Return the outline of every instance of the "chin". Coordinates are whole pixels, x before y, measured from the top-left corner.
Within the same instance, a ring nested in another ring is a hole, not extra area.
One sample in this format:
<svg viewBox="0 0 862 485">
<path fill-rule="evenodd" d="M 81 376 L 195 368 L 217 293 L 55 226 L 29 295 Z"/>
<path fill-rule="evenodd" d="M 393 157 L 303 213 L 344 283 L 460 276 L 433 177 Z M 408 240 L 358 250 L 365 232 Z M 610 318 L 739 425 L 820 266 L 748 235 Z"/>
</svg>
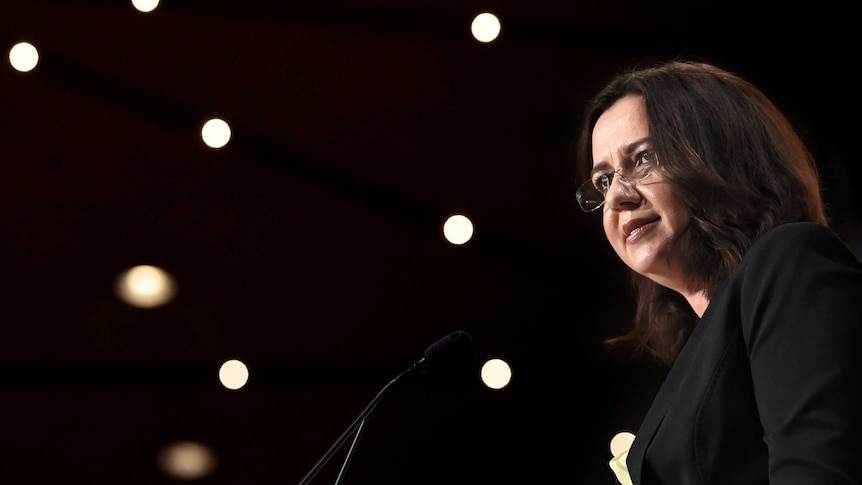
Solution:
<svg viewBox="0 0 862 485">
<path fill-rule="evenodd" d="M 629 267 L 636 272 L 642 275 L 655 272 L 657 256 L 654 251 L 643 252 L 645 251 L 637 251 L 629 260 Z"/>
</svg>

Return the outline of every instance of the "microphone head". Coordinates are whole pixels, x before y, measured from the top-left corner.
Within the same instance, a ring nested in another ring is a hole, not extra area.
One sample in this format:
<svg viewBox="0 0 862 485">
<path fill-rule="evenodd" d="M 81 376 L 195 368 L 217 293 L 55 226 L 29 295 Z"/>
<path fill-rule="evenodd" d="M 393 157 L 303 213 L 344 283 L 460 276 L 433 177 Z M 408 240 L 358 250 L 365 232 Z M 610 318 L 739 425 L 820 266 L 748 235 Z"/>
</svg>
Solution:
<svg viewBox="0 0 862 485">
<path fill-rule="evenodd" d="M 478 382 L 477 358 L 473 348 L 473 341 L 471 337 L 466 331 L 458 330 L 445 336 L 427 348 L 424 353 L 423 364 L 420 373 L 428 375 L 442 382 L 467 385 Z"/>
</svg>

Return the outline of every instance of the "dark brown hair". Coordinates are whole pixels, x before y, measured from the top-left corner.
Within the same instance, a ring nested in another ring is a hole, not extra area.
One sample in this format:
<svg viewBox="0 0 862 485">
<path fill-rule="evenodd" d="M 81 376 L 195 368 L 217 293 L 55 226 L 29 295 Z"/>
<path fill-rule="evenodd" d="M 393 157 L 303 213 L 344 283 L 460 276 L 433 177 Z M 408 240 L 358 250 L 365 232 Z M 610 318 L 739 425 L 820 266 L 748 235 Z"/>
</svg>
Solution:
<svg viewBox="0 0 862 485">
<path fill-rule="evenodd" d="M 581 175 L 585 178 L 592 166 L 592 131 L 598 117 L 622 97 L 631 94 L 641 95 L 645 102 L 652 142 L 664 175 L 671 183 L 673 193 L 691 213 L 690 226 L 672 243 L 674 252 L 681 254 L 688 285 L 694 291 L 704 291 L 711 298 L 719 282 L 731 274 L 754 241 L 772 228 L 788 222 L 807 221 L 828 224 L 821 195 L 819 176 L 812 156 L 784 114 L 754 85 L 737 75 L 707 63 L 676 60 L 616 75 L 588 104 L 578 143 L 577 154 Z M 680 294 L 633 272 L 637 303 L 634 325 L 628 333 L 606 340 L 610 345 L 629 341 L 666 364 L 672 362 L 699 318 Z"/>
</svg>

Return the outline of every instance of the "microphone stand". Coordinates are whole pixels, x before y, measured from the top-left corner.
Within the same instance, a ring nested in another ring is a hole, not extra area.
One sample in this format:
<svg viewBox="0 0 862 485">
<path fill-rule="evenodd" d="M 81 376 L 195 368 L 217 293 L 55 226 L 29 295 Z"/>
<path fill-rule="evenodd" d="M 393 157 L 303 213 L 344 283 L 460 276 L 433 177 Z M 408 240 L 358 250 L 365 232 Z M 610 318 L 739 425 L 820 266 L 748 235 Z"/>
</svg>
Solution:
<svg viewBox="0 0 862 485">
<path fill-rule="evenodd" d="M 336 480 L 335 485 L 341 485 L 345 476 L 345 472 L 351 462 L 356 449 L 357 444 L 362 436 L 372 415 L 369 415 L 361 421 L 354 437 L 354 439 L 342 465 L 342 467 Z"/>
<path fill-rule="evenodd" d="M 305 485 L 309 483 L 355 430 L 356 434 L 337 478 L 336 485 L 342 484 L 344 474 L 352 459 L 355 452 L 357 443 L 364 433 L 369 418 L 372 412 L 388 389 L 398 381 L 418 368 L 426 363 L 426 358 L 423 357 L 390 381 L 384 386 L 364 409 L 351 423 L 330 447 L 300 482 L 299 485 Z"/>
</svg>

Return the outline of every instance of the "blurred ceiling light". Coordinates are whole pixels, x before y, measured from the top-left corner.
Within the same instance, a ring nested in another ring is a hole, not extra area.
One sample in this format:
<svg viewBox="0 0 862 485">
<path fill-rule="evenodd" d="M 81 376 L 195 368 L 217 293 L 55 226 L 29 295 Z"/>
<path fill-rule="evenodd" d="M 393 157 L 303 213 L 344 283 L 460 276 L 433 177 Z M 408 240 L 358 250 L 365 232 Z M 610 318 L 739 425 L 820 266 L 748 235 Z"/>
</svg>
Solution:
<svg viewBox="0 0 862 485">
<path fill-rule="evenodd" d="M 217 459 L 214 451 L 206 445 L 192 441 L 180 441 L 163 447 L 159 452 L 156 459 L 157 467 L 166 475 L 177 480 L 198 480 L 211 475 L 215 468 Z"/>
<path fill-rule="evenodd" d="M 471 24 L 471 32 L 475 39 L 481 42 L 486 43 L 493 41 L 498 37 L 501 29 L 501 25 L 499 20 L 495 15 L 486 12 L 477 15 L 473 20 Z"/>
<path fill-rule="evenodd" d="M 231 137 L 231 130 L 229 126 L 223 119 L 214 118 L 207 121 L 203 126 L 201 132 L 202 139 L 206 145 L 212 148 L 222 148 L 228 143 Z"/>
<path fill-rule="evenodd" d="M 610 451 L 612 456 L 616 456 L 620 454 L 629 448 L 635 438 L 635 435 L 629 432 L 620 432 L 615 435 L 612 439 L 610 443 Z"/>
<path fill-rule="evenodd" d="M 473 225 L 469 218 L 463 215 L 453 215 L 447 219 L 443 226 L 444 237 L 452 244 L 460 245 L 466 243 L 472 238 L 473 232 Z"/>
<path fill-rule="evenodd" d="M 29 72 L 35 68 L 39 61 L 39 54 L 37 49 L 31 44 L 27 42 L 19 42 L 10 49 L 8 57 L 12 67 L 21 72 Z"/>
<path fill-rule="evenodd" d="M 481 367 L 481 379 L 486 386 L 493 389 L 501 389 L 505 387 L 510 383 L 512 374 L 511 369 L 507 362 L 501 359 L 490 359 Z"/>
<path fill-rule="evenodd" d="M 149 309 L 164 305 L 173 300 L 177 291 L 177 284 L 172 275 L 160 268 L 148 265 L 139 265 L 122 272 L 116 279 L 114 283 L 114 292 L 120 300 L 132 306 Z"/>
<path fill-rule="evenodd" d="M 233 359 L 223 363 L 219 370 L 219 379 L 222 385 L 227 388 L 232 390 L 236 390 L 245 386 L 248 381 L 249 373 L 247 366 L 239 360 Z"/>
<path fill-rule="evenodd" d="M 153 11 L 159 4 L 159 0 L 132 0 L 132 4 L 137 10 L 141 12 L 146 13 Z"/>
</svg>

